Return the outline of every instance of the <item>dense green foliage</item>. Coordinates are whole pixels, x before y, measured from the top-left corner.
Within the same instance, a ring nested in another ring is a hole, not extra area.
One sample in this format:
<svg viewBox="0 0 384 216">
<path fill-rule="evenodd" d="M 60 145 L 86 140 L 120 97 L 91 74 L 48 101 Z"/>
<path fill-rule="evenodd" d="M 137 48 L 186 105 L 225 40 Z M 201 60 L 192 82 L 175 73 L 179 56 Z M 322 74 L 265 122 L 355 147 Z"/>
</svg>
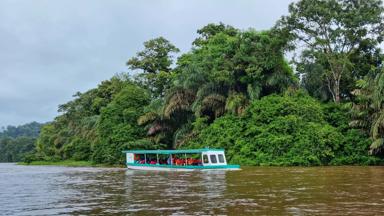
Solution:
<svg viewBox="0 0 384 216">
<path fill-rule="evenodd" d="M 130 84 L 119 92 L 108 106 L 103 109 L 101 113 L 98 128 L 100 140 L 94 147 L 93 160 L 97 162 L 110 163 L 123 162 L 122 160 L 116 161 L 118 158 L 122 158 L 122 151 L 128 149 L 136 147 L 129 144 L 145 136 L 145 129 L 137 126 L 137 119 L 143 112 L 142 108 L 149 103 L 149 95 L 144 89 L 132 84 Z"/>
<path fill-rule="evenodd" d="M 369 132 L 373 141 L 370 147 L 370 153 L 378 155 L 384 155 L 384 71 L 382 68 L 381 70 L 368 76 L 363 80 L 359 80 L 358 85 L 360 87 L 353 92 L 357 97 L 357 101 L 353 105 L 353 115 L 354 119 L 350 125 L 353 126 L 364 129 L 364 130 Z"/>
<path fill-rule="evenodd" d="M 271 30 L 259 31 L 254 29 L 240 30 L 222 23 L 207 25 L 197 31 L 198 37 L 193 41 L 191 50 L 180 55 L 175 63 L 173 55 L 180 50 L 162 36 L 143 43 L 145 47 L 127 61 L 128 68 L 135 71 L 134 76 L 121 74 L 101 83 L 98 87 L 82 93 L 76 93 L 73 100 L 59 106 L 60 115 L 43 127 L 36 143 L 36 153 L 26 157 L 26 161 L 38 160 L 53 161 L 63 160 L 113 164 L 124 162 L 123 149 L 144 149 L 210 147 L 224 147 L 231 162 L 254 165 L 330 165 L 353 164 L 381 164 L 384 150 L 384 108 L 383 56 L 379 47 L 383 34 L 383 8 L 379 0 L 356 1 L 342 0 L 301 0 L 290 4 L 288 15 L 281 18 Z M 290 64 L 285 58 L 286 51 L 292 51 L 300 55 Z"/>
<path fill-rule="evenodd" d="M 7 126 L 0 134 L 0 162 L 13 162 L 22 160 L 27 154 L 31 153 L 34 149 L 36 139 L 39 135 L 40 129 L 43 125 L 36 122 L 32 122 L 24 125 L 16 126 L 18 127 L 12 126 Z"/>
<path fill-rule="evenodd" d="M 297 63 L 297 68 L 299 73 L 303 74 L 304 78 L 302 84 L 313 95 L 325 99 L 332 98 L 337 104 L 343 99 L 350 99 L 351 93 L 355 86 L 356 81 L 369 72 L 371 63 L 376 64 L 382 61 L 376 57 L 379 52 L 378 44 L 382 42 L 383 37 L 384 23 L 382 0 L 366 0 L 362 1 L 340 0 L 302 0 L 289 5 L 289 15 L 283 17 L 278 23 L 277 28 L 284 32 L 286 36 L 294 41 L 300 46 L 302 51 L 299 59 Z"/>
<path fill-rule="evenodd" d="M 224 147 L 227 151 L 227 157 L 231 162 L 252 165 L 318 165 L 341 164 L 375 164 L 381 160 L 368 155 L 369 142 L 360 131 L 348 128 L 348 118 L 346 112 L 340 106 L 332 105 L 323 105 L 304 94 L 280 96 L 274 95 L 264 97 L 260 100 L 254 101 L 242 116 L 227 115 L 218 119 L 214 123 L 200 131 L 199 136 L 188 143 L 185 147 Z M 329 110 L 333 115 L 327 115 Z"/>
<path fill-rule="evenodd" d="M 52 122 L 43 127 L 36 146 L 37 149 L 36 160 L 65 160 L 69 159 L 80 160 L 91 160 L 100 163 L 115 163 L 123 158 L 121 151 L 126 143 L 144 136 L 146 131 L 141 127 L 137 126 L 137 118 L 142 112 L 142 108 L 149 103 L 149 96 L 148 91 L 124 76 L 115 76 L 110 80 L 102 82 L 97 88 L 88 91 L 84 93 L 79 93 L 75 95 L 76 99 L 60 106 L 60 111 L 64 113 L 59 116 Z"/>
<path fill-rule="evenodd" d="M 21 136 L 28 137 L 35 137 L 39 136 L 41 126 L 43 125 L 41 124 L 36 122 L 32 122 L 23 125 L 17 126 L 8 126 L 1 131 L 0 134 L 0 138 L 7 137 L 12 138 L 23 137 Z"/>
<path fill-rule="evenodd" d="M 167 143 L 168 147 L 174 148 L 180 146 L 193 135 L 192 125 L 196 118 L 205 118 L 209 124 L 227 112 L 240 114 L 251 101 L 272 93 L 283 93 L 289 86 L 294 87 L 299 83 L 285 59 L 283 53 L 286 41 L 271 31 L 258 32 L 254 30 L 241 31 L 221 23 L 217 25 L 211 23 L 197 32 L 202 36 L 195 40 L 193 50 L 179 57 L 174 73 L 173 84 L 168 90 L 163 99 L 155 100 L 150 105 L 147 113 L 140 118 L 140 123 L 147 126 L 151 140 L 157 143 Z"/>
</svg>

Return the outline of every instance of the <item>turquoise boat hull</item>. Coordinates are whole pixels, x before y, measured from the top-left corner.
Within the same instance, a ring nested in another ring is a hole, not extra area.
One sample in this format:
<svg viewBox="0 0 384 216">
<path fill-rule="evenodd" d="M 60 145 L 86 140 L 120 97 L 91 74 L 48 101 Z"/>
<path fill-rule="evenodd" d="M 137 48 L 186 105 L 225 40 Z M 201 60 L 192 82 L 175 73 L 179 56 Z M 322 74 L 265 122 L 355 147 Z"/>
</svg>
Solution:
<svg viewBox="0 0 384 216">
<path fill-rule="evenodd" d="M 240 170 L 240 166 L 238 165 L 227 165 L 197 166 L 193 166 L 167 165 L 143 164 L 129 163 L 128 163 L 126 164 L 127 168 L 137 170 L 156 170 L 173 171 L 171 170 L 180 171 L 184 171 L 203 170 Z"/>
</svg>

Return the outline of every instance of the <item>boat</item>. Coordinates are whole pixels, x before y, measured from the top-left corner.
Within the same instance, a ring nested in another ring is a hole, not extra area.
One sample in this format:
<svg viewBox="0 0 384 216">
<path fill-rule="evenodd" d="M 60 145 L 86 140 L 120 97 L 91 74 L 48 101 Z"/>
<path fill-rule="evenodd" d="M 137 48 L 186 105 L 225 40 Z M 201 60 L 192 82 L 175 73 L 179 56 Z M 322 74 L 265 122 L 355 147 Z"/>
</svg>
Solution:
<svg viewBox="0 0 384 216">
<path fill-rule="evenodd" d="M 180 171 L 203 170 L 239 170 L 241 166 L 227 164 L 224 149 L 216 149 L 205 148 L 201 149 L 172 150 L 127 150 L 122 152 L 126 154 L 126 164 L 128 169 L 139 170 L 156 170 L 173 171 L 171 170 Z"/>
</svg>

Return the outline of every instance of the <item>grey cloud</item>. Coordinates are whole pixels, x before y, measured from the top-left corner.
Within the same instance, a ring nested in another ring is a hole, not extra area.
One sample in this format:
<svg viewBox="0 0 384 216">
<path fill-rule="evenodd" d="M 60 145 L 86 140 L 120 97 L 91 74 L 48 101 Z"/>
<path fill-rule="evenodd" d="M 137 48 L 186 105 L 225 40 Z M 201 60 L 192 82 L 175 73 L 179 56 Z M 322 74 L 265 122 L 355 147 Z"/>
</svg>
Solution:
<svg viewBox="0 0 384 216">
<path fill-rule="evenodd" d="M 108 1 L 100 0 L 33 0 L 1 0 L 0 5 L 0 127 L 11 124 L 16 125 L 32 121 L 46 122 L 52 120 L 57 113 L 57 106 L 71 99 L 72 95 L 78 91 L 85 91 L 96 86 L 101 81 L 110 78 L 113 74 L 128 70 L 125 66 L 126 60 L 142 48 L 142 43 L 149 39 L 160 36 L 166 37 L 184 52 L 189 50 L 192 41 L 196 36 L 196 30 L 208 23 L 221 21 L 239 28 L 244 29 L 251 27 L 259 30 L 270 28 L 280 16 L 287 13 L 288 5 L 292 0 L 251 1 L 207 0 L 184 1 L 176 0 L 139 0 L 135 1 L 115 0 Z"/>
</svg>

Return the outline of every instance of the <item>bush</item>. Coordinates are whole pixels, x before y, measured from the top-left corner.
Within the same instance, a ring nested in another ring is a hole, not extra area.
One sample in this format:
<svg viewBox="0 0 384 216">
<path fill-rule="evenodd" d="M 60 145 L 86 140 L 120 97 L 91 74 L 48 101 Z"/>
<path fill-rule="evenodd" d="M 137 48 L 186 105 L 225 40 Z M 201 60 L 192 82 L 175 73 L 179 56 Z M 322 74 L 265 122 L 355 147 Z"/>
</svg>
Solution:
<svg viewBox="0 0 384 216">
<path fill-rule="evenodd" d="M 323 105 L 314 99 L 301 93 L 290 96 L 282 96 L 272 95 L 253 102 L 242 116 L 227 115 L 218 119 L 211 125 L 199 131 L 199 136 L 188 143 L 188 147 L 206 147 L 225 148 L 228 160 L 232 163 L 239 163 L 245 165 L 277 165 L 281 166 L 296 165 L 309 166 L 313 165 L 370 164 L 377 164 L 380 160 L 368 155 L 369 139 L 358 131 L 348 128 L 348 116 L 340 106 L 332 107 L 328 105 Z M 323 110 L 332 109 L 330 116 Z"/>
</svg>

